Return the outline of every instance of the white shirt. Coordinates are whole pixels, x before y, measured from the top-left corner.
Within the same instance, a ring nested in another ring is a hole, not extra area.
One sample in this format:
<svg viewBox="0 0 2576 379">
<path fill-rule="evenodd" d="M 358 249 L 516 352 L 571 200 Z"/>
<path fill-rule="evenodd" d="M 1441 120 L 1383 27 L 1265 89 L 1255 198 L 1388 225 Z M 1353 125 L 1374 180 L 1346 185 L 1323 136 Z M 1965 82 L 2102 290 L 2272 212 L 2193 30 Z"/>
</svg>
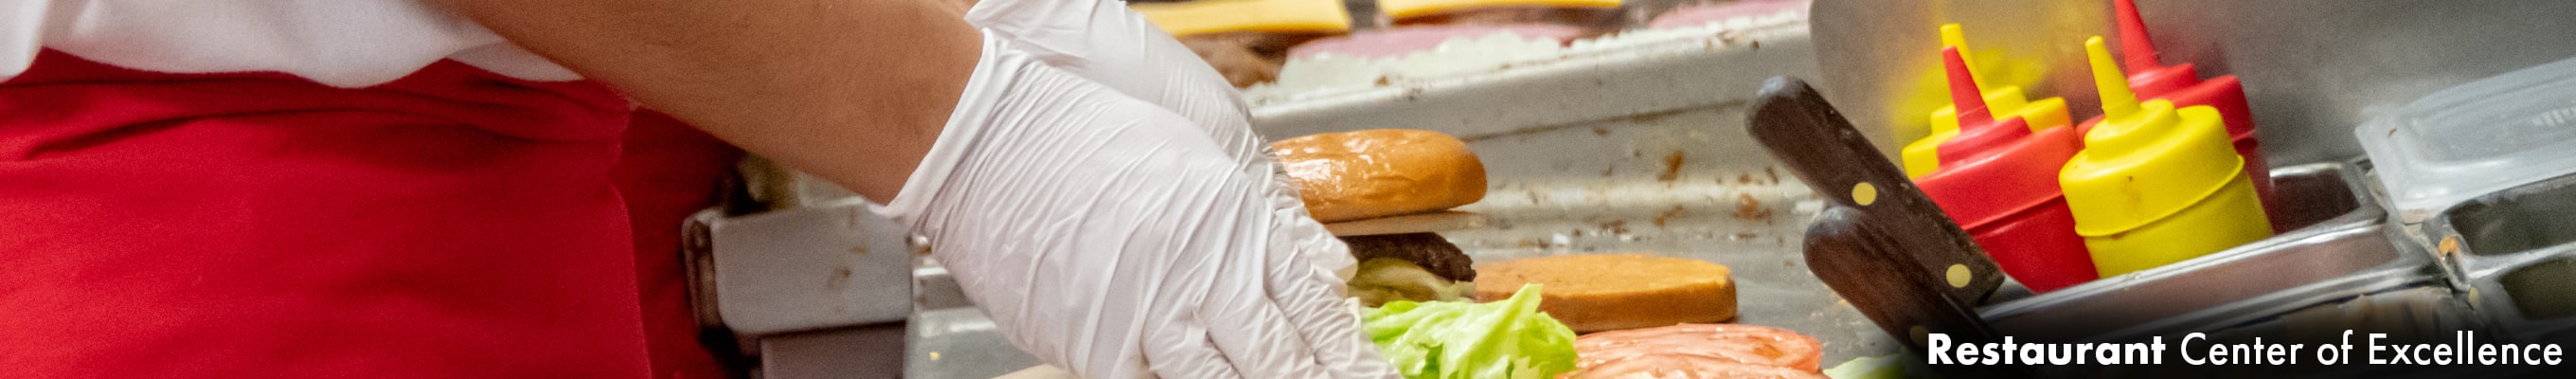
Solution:
<svg viewBox="0 0 2576 379">
<path fill-rule="evenodd" d="M 364 87 L 395 80 L 442 59 L 455 60 L 514 78 L 544 81 L 577 80 L 580 76 L 519 48 L 468 19 L 446 13 L 415 0 L 0 0 L 0 81 L 24 72 L 41 49 L 51 48 L 97 62 L 144 70 L 177 73 L 249 72 L 265 71 L 282 72 L 338 87 Z"/>
</svg>

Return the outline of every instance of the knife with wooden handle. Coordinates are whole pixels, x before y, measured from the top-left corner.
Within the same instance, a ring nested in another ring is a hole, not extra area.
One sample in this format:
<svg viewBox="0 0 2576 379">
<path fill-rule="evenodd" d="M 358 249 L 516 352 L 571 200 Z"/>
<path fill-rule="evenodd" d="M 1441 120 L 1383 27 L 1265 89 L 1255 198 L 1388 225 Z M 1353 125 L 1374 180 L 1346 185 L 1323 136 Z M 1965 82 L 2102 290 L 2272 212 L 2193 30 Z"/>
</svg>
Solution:
<svg viewBox="0 0 2576 379">
<path fill-rule="evenodd" d="M 1946 285 L 1942 292 L 1970 307 L 1984 303 L 2004 281 L 2006 275 L 1981 249 L 1891 162 L 1814 89 L 1796 78 L 1776 77 L 1768 80 L 1753 102 L 1747 130 L 1778 161 L 1832 205 L 1858 210 L 1860 221 L 1886 233 L 1885 239 Z"/>
<path fill-rule="evenodd" d="M 1910 256 L 1881 229 L 1869 224 L 1865 213 L 1850 207 L 1828 206 L 1808 229 L 1803 246 L 1808 266 L 1831 288 L 1885 331 L 1917 352 L 1934 351 L 1926 345 L 1930 334 L 1940 333 L 1954 346 L 1963 343 L 1985 344 L 2002 342 L 2003 337 L 1976 314 L 1972 306 L 1945 293 L 1947 278 L 1939 278 L 1913 265 Z M 1988 366 L 1933 365 L 1935 369 L 1950 377 L 1997 378 L 2022 377 L 2028 375 L 2016 368 Z"/>
</svg>

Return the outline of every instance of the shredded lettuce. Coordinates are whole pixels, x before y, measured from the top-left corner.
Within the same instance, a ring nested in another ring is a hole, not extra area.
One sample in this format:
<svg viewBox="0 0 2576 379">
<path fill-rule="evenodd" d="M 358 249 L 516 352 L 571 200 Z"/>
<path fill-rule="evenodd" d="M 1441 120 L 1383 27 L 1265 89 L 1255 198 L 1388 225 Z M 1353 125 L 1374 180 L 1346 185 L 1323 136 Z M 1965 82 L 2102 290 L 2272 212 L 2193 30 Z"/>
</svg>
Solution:
<svg viewBox="0 0 2576 379">
<path fill-rule="evenodd" d="M 1565 325 L 1538 311 L 1540 292 L 1539 284 L 1527 284 L 1507 300 L 1488 303 L 1394 301 L 1366 311 L 1364 325 L 1373 343 L 1379 347 L 1381 355 L 1406 378 L 1488 378 L 1547 379 L 1575 369 L 1577 359 L 1573 345 L 1576 335 Z"/>
</svg>

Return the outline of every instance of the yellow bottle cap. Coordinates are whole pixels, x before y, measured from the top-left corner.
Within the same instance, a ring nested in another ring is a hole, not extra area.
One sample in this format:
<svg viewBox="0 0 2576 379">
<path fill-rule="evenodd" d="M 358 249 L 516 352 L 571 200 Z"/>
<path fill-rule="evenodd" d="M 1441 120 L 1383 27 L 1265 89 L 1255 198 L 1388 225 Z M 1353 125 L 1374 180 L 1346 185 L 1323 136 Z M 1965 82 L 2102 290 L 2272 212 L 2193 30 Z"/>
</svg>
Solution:
<svg viewBox="0 0 2576 379">
<path fill-rule="evenodd" d="M 2060 181 L 2080 235 L 2097 236 L 2117 234 L 2164 218 L 2210 197 L 2233 179 L 2243 176 L 2243 160 L 2234 151 L 2216 108 L 2201 105 L 2177 109 L 2166 100 L 2139 102 L 2098 35 L 2085 42 L 2105 114 L 2102 122 L 2085 135 L 2085 147 L 2061 170 Z M 2211 228 L 2269 228 L 2259 216 L 2243 225 L 2200 225 Z"/>
<path fill-rule="evenodd" d="M 1351 18 L 1339 0 L 1202 0 L 1179 3 L 1132 3 L 1128 6 L 1171 35 L 1178 36 L 1230 31 L 1335 33 L 1349 31 Z"/>
<path fill-rule="evenodd" d="M 1940 26 L 1942 46 L 1959 50 L 1979 88 L 1986 88 L 1983 97 L 1994 116 L 1999 119 L 2020 117 L 2034 132 L 2071 125 L 2068 111 L 2063 98 L 2053 97 L 2032 101 L 2028 100 L 2019 86 L 1987 87 L 1965 43 L 1964 33 L 1959 23 L 1951 23 Z M 1903 147 L 1899 153 L 1908 178 L 1919 178 L 1938 169 L 1937 147 L 1957 135 L 1959 127 L 1955 105 L 1938 108 L 1930 114 L 1930 134 Z"/>
<path fill-rule="evenodd" d="M 1492 6 L 1543 6 L 1577 8 L 1619 8 L 1622 4 L 1622 0 L 1378 0 L 1377 4 L 1381 13 L 1395 19 L 1402 19 L 1429 14 L 1469 8 Z"/>
</svg>

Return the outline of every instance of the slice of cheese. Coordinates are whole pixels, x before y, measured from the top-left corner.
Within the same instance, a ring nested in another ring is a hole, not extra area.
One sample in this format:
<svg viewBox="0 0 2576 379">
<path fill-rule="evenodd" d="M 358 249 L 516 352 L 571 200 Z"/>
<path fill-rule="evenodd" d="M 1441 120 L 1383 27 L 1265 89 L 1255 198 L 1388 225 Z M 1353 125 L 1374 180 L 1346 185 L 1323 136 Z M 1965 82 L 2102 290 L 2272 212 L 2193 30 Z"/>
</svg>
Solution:
<svg viewBox="0 0 2576 379">
<path fill-rule="evenodd" d="M 1392 18 L 1401 19 L 1427 14 L 1470 8 L 1492 6 L 1537 6 L 1583 8 L 1619 8 L 1622 4 L 1622 0 L 1377 0 L 1380 12 Z"/>
<path fill-rule="evenodd" d="M 1131 3 L 1130 7 L 1171 35 L 1178 36 L 1235 31 L 1338 33 L 1350 30 L 1350 17 L 1340 0 L 1203 0 L 1179 3 Z"/>
<path fill-rule="evenodd" d="M 1477 266 L 1476 297 L 1480 302 L 1508 298 L 1516 288 L 1529 282 L 1545 285 L 1540 309 L 1578 332 L 1588 332 L 1666 326 L 1684 323 L 1714 323 L 1732 320 L 1737 314 L 1737 292 L 1728 267 L 1700 260 L 1630 254 L 1602 255 L 1585 254 L 1521 259 Z"/>
</svg>

